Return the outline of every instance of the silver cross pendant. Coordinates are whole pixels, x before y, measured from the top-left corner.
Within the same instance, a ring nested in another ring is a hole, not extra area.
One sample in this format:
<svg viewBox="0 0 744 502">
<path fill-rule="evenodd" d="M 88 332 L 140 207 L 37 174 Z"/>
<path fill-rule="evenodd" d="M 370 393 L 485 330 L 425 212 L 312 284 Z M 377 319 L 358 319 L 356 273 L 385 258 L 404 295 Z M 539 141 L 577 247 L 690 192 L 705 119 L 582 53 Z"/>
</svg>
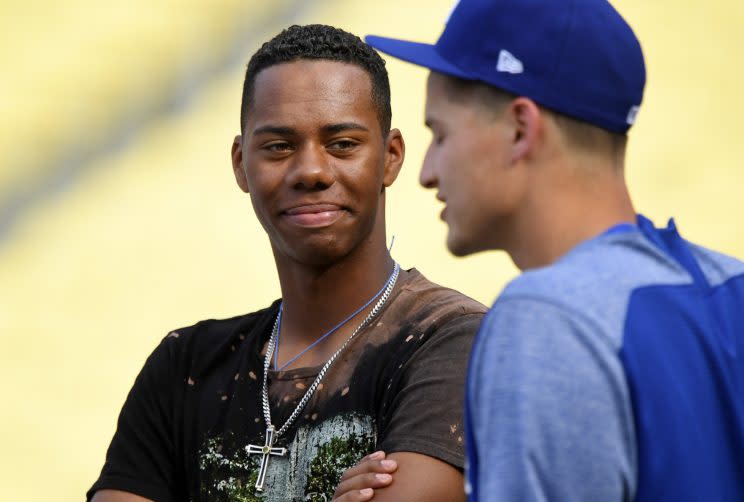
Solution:
<svg viewBox="0 0 744 502">
<path fill-rule="evenodd" d="M 255 486 L 256 490 L 260 492 L 263 491 L 263 487 L 267 471 L 270 456 L 285 456 L 287 453 L 287 448 L 273 447 L 275 433 L 275 429 L 273 425 L 269 425 L 266 430 L 265 445 L 262 446 L 249 444 L 246 448 L 247 454 L 262 454 L 261 464 L 257 479 Z"/>
</svg>

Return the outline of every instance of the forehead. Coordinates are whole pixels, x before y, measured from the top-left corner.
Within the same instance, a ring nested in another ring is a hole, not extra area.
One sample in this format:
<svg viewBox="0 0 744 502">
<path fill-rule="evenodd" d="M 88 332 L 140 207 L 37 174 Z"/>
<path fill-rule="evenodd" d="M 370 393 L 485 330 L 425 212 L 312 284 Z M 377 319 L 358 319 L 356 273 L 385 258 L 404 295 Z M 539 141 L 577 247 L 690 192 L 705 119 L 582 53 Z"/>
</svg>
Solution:
<svg viewBox="0 0 744 502">
<path fill-rule="evenodd" d="M 427 117 L 432 116 L 442 119 L 448 118 L 449 114 L 455 109 L 459 109 L 464 108 L 464 103 L 460 100 L 453 99 L 451 95 L 451 89 L 447 82 L 447 77 L 436 72 L 431 72 L 428 77 L 425 108 Z"/>
<path fill-rule="evenodd" d="M 370 76 L 363 69 L 351 64 L 341 62 L 320 60 L 316 61 L 300 60 L 294 62 L 278 64 L 262 70 L 257 76 L 254 88 L 253 105 L 248 115 L 246 127 L 251 128 L 259 127 L 267 123 L 289 125 L 301 124 L 310 125 L 316 122 L 335 123 L 351 121 L 362 122 L 371 128 L 380 126 L 372 123 L 377 121 L 376 109 L 372 101 L 372 85 Z"/>
<path fill-rule="evenodd" d="M 427 123 L 450 124 L 460 126 L 469 123 L 474 126 L 488 124 L 500 119 L 500 112 L 509 99 L 504 97 L 503 101 L 477 85 L 462 82 L 436 72 L 431 72 L 428 78 L 425 111 Z"/>
</svg>

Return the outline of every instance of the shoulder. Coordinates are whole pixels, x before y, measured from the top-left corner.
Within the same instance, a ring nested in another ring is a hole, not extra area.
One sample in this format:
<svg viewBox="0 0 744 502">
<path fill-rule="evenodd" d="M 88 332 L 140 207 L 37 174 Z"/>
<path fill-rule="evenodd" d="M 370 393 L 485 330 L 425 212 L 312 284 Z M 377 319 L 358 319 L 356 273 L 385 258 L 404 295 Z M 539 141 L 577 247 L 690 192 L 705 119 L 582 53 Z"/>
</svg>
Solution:
<svg viewBox="0 0 744 502">
<path fill-rule="evenodd" d="M 484 314 L 487 309 L 483 304 L 453 289 L 442 286 L 431 281 L 414 268 L 404 272 L 406 275 L 406 279 L 402 286 L 401 296 L 405 296 L 410 308 L 416 310 L 430 310 L 445 314 L 450 313 L 455 314 Z"/>
<path fill-rule="evenodd" d="M 711 286 L 715 287 L 735 277 L 744 275 L 744 262 L 730 256 L 709 249 L 693 243 L 688 243 L 693 254 L 703 273 Z"/>
<path fill-rule="evenodd" d="M 629 300 L 633 292 L 637 289 L 653 285 L 678 285 L 691 283 L 692 279 L 686 270 L 637 231 L 631 231 L 598 237 L 582 243 L 554 264 L 525 272 L 508 284 L 493 306 L 493 311 L 523 310 L 528 307 L 536 312 L 544 311 L 569 319 L 577 320 L 612 337 L 614 343 L 619 344 Z"/>
<path fill-rule="evenodd" d="M 645 238 L 640 232 L 632 231 L 624 233 L 598 237 L 582 243 L 552 265 L 528 271 L 522 274 L 508 285 L 501 296 L 523 295 L 538 296 L 555 299 L 562 298 L 567 302 L 585 298 L 596 292 L 619 287 L 624 291 L 644 285 L 658 283 L 683 283 L 692 281 L 688 273 L 673 259 L 665 254 Z"/>
<path fill-rule="evenodd" d="M 384 340 L 389 350 L 405 349 L 401 354 L 405 354 L 405 358 L 411 357 L 411 350 L 450 350 L 454 344 L 458 347 L 470 347 L 487 308 L 476 301 L 452 289 L 443 287 L 428 280 L 417 270 L 401 270 L 399 282 L 385 309 L 375 325 L 375 329 L 382 329 L 385 334 L 377 339 Z"/>
<path fill-rule="evenodd" d="M 277 300 L 270 306 L 255 312 L 224 319 L 209 319 L 200 321 L 193 325 L 176 329 L 168 333 L 164 340 L 179 340 L 185 343 L 210 344 L 210 345 L 231 339 L 242 334 L 247 334 L 253 331 L 256 327 L 264 322 L 277 312 L 279 301 Z"/>
<path fill-rule="evenodd" d="M 171 365 L 189 368 L 190 374 L 198 374 L 202 370 L 206 368 L 224 352 L 234 352 L 237 346 L 251 340 L 256 334 L 269 329 L 278 309 L 279 300 L 270 306 L 255 312 L 224 319 L 213 319 L 203 320 L 193 325 L 180 328 L 170 331 L 164 338 L 151 357 L 159 359 L 167 358 Z"/>
<path fill-rule="evenodd" d="M 394 311 L 393 315 L 400 319 L 402 323 L 418 332 L 431 332 L 445 326 L 451 327 L 461 325 L 468 325 L 467 331 L 475 331 L 478 324 L 487 310 L 485 306 L 473 299 L 451 288 L 447 288 L 430 281 L 414 268 L 404 272 L 401 288 L 395 300 L 391 306 Z M 475 323 L 475 327 L 470 327 L 471 323 Z"/>
</svg>

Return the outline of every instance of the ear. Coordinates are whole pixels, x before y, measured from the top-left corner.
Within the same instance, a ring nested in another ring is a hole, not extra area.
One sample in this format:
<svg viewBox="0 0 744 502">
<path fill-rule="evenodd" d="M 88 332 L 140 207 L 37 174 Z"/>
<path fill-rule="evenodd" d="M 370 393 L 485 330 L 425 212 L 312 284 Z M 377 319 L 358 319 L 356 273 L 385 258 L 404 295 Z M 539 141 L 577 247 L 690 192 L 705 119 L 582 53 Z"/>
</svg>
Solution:
<svg viewBox="0 0 744 502">
<path fill-rule="evenodd" d="M 242 163 L 243 158 L 242 155 L 242 135 L 237 135 L 234 139 L 231 150 L 232 165 L 235 178 L 238 185 L 243 192 L 249 193 L 249 189 L 245 172 Z"/>
<path fill-rule="evenodd" d="M 384 187 L 390 187 L 396 179 L 402 167 L 405 156 L 405 144 L 401 132 L 397 129 L 392 129 L 389 133 L 385 142 L 385 154 L 383 180 Z"/>
<path fill-rule="evenodd" d="M 536 103 L 529 98 L 519 97 L 510 102 L 507 112 L 513 127 L 513 136 L 511 139 L 511 162 L 514 163 L 523 159 L 534 152 L 541 134 L 544 127 L 544 117 L 542 111 Z"/>
</svg>

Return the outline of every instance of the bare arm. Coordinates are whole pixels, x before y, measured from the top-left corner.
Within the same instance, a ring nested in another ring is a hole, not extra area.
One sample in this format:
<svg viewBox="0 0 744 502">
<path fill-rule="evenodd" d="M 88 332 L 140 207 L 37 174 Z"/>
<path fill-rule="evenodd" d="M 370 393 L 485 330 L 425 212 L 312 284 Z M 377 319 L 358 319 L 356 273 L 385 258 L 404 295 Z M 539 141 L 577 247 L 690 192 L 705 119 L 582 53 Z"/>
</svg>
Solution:
<svg viewBox="0 0 744 502">
<path fill-rule="evenodd" d="M 91 502 L 154 502 L 149 499 L 127 492 L 116 490 L 108 490 L 106 489 L 97 491 L 91 500 Z"/>
<path fill-rule="evenodd" d="M 387 456 L 367 457 L 359 464 L 345 473 L 334 497 L 334 502 L 364 502 L 373 499 L 380 502 L 393 502 L 403 500 L 407 502 L 462 502 L 466 500 L 463 483 L 463 476 L 459 470 L 440 460 L 422 454 L 407 452 L 396 452 Z M 374 477 L 381 474 L 387 475 L 387 479 L 381 480 Z M 382 465 L 382 458 L 389 464 L 391 460 L 395 465 Z"/>
<path fill-rule="evenodd" d="M 458 466 L 462 466 L 462 420 L 463 394 L 468 354 L 471 347 L 472 335 L 477 331 L 482 315 L 475 313 L 457 317 L 436 328 L 407 360 L 400 383 L 389 392 L 396 396 L 391 410 L 392 418 L 386 422 L 383 435 L 376 446 L 382 450 L 369 455 L 344 473 L 334 495 L 334 502 L 398 501 L 415 502 L 462 502 L 466 501 L 463 476 Z M 394 451 L 386 456 L 385 449 Z"/>
<path fill-rule="evenodd" d="M 393 482 L 387 487 L 375 490 L 374 501 L 391 502 L 404 500 L 410 502 L 452 502 L 465 501 L 463 475 L 458 469 L 440 460 L 422 454 L 407 452 L 398 452 L 390 454 L 386 457 L 397 462 L 398 468 L 393 476 Z"/>
</svg>

